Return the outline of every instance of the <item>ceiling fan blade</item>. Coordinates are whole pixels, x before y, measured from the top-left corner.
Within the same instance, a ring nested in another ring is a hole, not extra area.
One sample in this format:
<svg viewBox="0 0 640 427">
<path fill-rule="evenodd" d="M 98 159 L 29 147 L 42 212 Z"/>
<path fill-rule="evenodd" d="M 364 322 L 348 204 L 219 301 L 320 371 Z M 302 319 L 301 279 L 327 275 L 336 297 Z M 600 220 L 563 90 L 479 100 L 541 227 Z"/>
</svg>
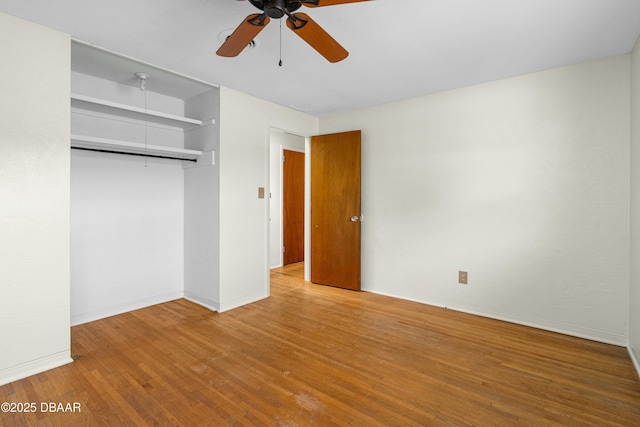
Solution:
<svg viewBox="0 0 640 427">
<path fill-rule="evenodd" d="M 319 7 L 335 5 L 351 3 L 367 1 L 371 0 L 301 0 L 301 3 L 308 7 Z"/>
<path fill-rule="evenodd" d="M 344 59 L 348 56 L 348 52 L 320 26 L 307 15 L 303 13 L 298 13 L 287 18 L 287 26 L 298 35 L 324 57 L 329 61 L 335 63 Z"/>
<path fill-rule="evenodd" d="M 243 21 L 233 32 L 216 52 L 217 55 L 225 57 L 234 57 L 241 53 L 249 44 L 264 28 L 270 21 L 270 18 L 265 14 L 253 14 L 246 17 Z"/>
</svg>

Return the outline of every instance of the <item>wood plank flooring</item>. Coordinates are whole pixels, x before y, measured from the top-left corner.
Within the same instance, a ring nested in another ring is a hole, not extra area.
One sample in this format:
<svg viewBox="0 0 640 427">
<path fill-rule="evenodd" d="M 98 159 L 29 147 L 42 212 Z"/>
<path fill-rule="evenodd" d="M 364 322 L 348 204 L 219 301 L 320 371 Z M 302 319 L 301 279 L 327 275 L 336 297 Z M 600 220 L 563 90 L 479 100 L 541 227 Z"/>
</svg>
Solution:
<svg viewBox="0 0 640 427">
<path fill-rule="evenodd" d="M 364 292 L 360 293 L 311 284 L 301 280 L 301 264 L 272 271 L 271 298 L 224 313 L 215 313 L 182 299 L 72 328 L 72 351 L 81 357 L 71 364 L 0 387 L 0 402 L 37 403 L 36 413 L 0 413 L 1 426 L 229 426 L 640 426 L 640 384 L 626 349 Z M 67 413 L 40 411 L 42 402 L 80 403 L 81 412 Z"/>
</svg>

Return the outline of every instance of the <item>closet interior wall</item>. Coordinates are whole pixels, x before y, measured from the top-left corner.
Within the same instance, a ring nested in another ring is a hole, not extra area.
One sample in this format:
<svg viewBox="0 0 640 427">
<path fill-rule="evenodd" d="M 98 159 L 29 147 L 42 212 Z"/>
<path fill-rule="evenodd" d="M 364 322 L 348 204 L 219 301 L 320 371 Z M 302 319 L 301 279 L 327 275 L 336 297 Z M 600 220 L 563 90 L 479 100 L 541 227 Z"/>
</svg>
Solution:
<svg viewBox="0 0 640 427">
<path fill-rule="evenodd" d="M 73 44 L 72 48 L 71 117 L 71 324 L 75 325 L 154 304 L 185 297 L 215 310 L 219 303 L 218 265 L 218 222 L 219 177 L 215 154 L 219 149 L 219 88 L 105 52 L 87 51 L 88 47 Z M 135 74 L 140 70 L 150 75 L 144 92 Z M 112 151 L 137 151 L 140 155 L 87 151 L 86 148 Z M 157 158 L 150 155 L 187 158 L 194 161 Z M 99 64 L 87 66 L 87 59 L 98 59 Z M 158 116 L 144 113 L 149 111 L 159 112 Z M 75 51 L 81 58 L 72 60 Z M 86 72 L 94 69 L 101 70 L 93 74 Z M 75 71 L 72 64 L 80 64 Z"/>
</svg>

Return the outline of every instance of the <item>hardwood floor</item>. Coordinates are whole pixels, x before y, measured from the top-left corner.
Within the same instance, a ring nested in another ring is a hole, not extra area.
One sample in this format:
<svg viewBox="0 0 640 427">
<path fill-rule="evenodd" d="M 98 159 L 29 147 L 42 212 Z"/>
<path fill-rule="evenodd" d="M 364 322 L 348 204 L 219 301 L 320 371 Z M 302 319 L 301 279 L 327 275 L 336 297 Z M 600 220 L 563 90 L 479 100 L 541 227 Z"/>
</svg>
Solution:
<svg viewBox="0 0 640 427">
<path fill-rule="evenodd" d="M 74 363 L 0 387 L 0 402 L 37 403 L 36 413 L 0 413 L 1 426 L 251 425 L 268 426 L 581 426 L 640 426 L 640 384 L 626 349 L 364 292 L 360 293 L 311 284 L 301 280 L 301 264 L 272 271 L 271 298 L 220 315 L 181 299 L 72 328 L 72 350 L 81 357 Z M 42 403 L 79 403 L 82 412 L 67 413 L 40 411 Z"/>
</svg>

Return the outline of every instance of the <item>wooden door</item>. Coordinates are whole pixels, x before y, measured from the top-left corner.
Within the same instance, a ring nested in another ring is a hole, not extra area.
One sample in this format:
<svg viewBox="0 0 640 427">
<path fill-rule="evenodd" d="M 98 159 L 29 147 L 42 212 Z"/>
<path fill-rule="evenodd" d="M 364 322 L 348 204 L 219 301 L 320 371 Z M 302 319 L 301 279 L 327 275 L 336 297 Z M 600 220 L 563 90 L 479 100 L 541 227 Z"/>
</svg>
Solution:
<svg viewBox="0 0 640 427">
<path fill-rule="evenodd" d="M 284 248 L 283 259 L 283 265 L 304 261 L 304 213 L 305 191 L 305 157 L 304 153 L 287 150 L 284 150 L 283 162 L 283 244 Z"/>
<path fill-rule="evenodd" d="M 311 282 L 360 291 L 360 237 L 361 229 L 360 218 L 361 214 L 360 197 L 361 169 L 361 131 L 316 136 L 311 138 Z"/>
</svg>

